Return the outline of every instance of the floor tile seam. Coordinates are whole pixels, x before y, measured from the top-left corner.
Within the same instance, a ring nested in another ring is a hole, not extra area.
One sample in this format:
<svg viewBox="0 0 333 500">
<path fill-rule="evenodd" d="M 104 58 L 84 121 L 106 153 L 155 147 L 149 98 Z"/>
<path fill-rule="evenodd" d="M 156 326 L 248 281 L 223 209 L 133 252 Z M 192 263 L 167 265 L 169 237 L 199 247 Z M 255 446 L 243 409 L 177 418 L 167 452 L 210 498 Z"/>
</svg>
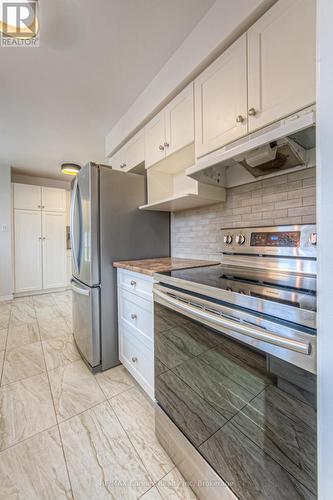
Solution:
<svg viewBox="0 0 333 500">
<path fill-rule="evenodd" d="M 2 383 L 2 380 L 1 382 L 0 389 L 4 388 L 10 385 L 20 382 L 22 382 L 30 378 L 36 377 L 45 373 L 46 373 L 46 368 L 45 370 L 38 373 L 36 373 L 27 377 L 17 379 L 13 381 L 6 383 Z M 5 365 L 5 360 L 4 363 Z M 4 367 L 3 368 L 4 370 Z"/>
<path fill-rule="evenodd" d="M 146 472 L 151 482 L 151 487 L 142 494 L 144 494 L 148 492 L 155 484 L 153 478 L 152 478 L 150 473 L 144 463 L 137 449 L 133 443 L 129 434 L 126 430 L 118 416 L 116 412 L 113 408 L 109 400 L 107 400 L 107 402 L 112 411 L 116 418 L 119 424 L 123 430 L 133 449 L 142 466 Z"/>
<path fill-rule="evenodd" d="M 63 423 L 67 422 L 72 419 L 83 414 L 84 413 L 89 411 L 97 407 L 98 406 L 107 402 L 107 399 L 104 399 L 104 400 L 97 403 L 96 403 L 88 408 L 85 409 L 77 413 L 76 414 L 66 418 L 59 421 L 58 419 L 57 412 L 56 414 L 57 422 L 60 427 Z"/>
<path fill-rule="evenodd" d="M 20 444 L 21 444 L 45 432 L 47 432 L 57 427 L 58 427 L 58 423 L 56 421 L 54 424 L 48 427 L 30 435 L 6 447 L 2 449 L 0 447 L 0 455 L 9 450 Z"/>
<path fill-rule="evenodd" d="M 59 423 L 56 409 L 52 390 L 49 376 L 48 371 L 46 371 L 52 403 L 55 416 L 56 420 L 56 424 L 60 438 L 60 443 L 62 451 L 62 455 L 63 455 L 68 479 L 71 491 L 72 498 L 74 498 L 74 496 L 72 484 L 69 472 L 69 469 L 65 453 L 60 427 Z M 42 348 L 44 359 L 45 365 L 46 363 L 44 349 L 44 347 L 42 344 Z M 39 324 L 38 327 L 39 329 Z"/>
<path fill-rule="evenodd" d="M 45 358 L 40 332 L 39 324 L 37 320 L 36 318 L 36 320 L 37 325 L 39 341 L 33 342 L 19 346 L 7 349 L 9 331 L 9 327 L 7 331 L 6 344 L 6 346 L 5 353 L 2 370 L 0 380 L 0 389 L 4 387 L 8 386 L 17 382 L 21 382 L 28 379 L 42 374 L 47 372 L 47 368 Z M 44 367 L 44 371 L 31 375 L 27 377 L 24 377 L 4 385 L 2 383 L 3 374 L 5 365 L 5 360 L 7 352 L 9 352 L 15 349 L 18 349 L 25 346 L 33 344 L 39 342 L 40 342 L 42 350 L 43 359 Z M 27 325 L 31 323 L 25 323 L 21 323 Z M 11 318 L 11 314 L 13 313 L 10 313 L 10 320 Z M 35 311 L 35 307 L 33 306 L 33 307 Z"/>
<path fill-rule="evenodd" d="M 150 479 L 152 479 L 153 483 L 153 485 L 150 489 L 154 486 L 160 481 L 176 467 L 175 463 L 173 461 L 169 455 L 165 452 L 168 457 L 173 465 L 173 467 L 165 474 L 159 479 L 155 482 L 150 473 L 145 465 L 137 448 L 133 442 L 131 438 L 131 432 L 126 430 L 125 426 L 122 424 L 121 420 L 116 411 L 112 406 L 110 400 L 108 400 L 108 404 L 109 403 L 121 426 L 125 432 L 128 438 L 136 452 L 149 475 Z M 154 433 L 156 437 L 156 433 L 154 432 Z M 164 448 L 161 445 L 162 449 Z M 146 491 L 144 494 L 147 493 Z"/>
<path fill-rule="evenodd" d="M 98 378 L 96 375 L 96 380 L 99 386 L 106 398 L 108 400 L 118 396 L 134 388 L 136 386 L 132 386 L 128 388 L 127 388 L 120 392 L 112 396 L 108 396 L 104 390 L 103 389 L 99 381 L 98 382 Z M 102 373 L 104 372 L 99 372 Z"/>
<path fill-rule="evenodd" d="M 0 376 L 0 390 L 2 386 L 2 385 L 3 371 L 4 373 L 5 360 L 7 349 L 8 336 L 9 332 L 9 328 L 11 317 L 12 312 L 11 311 L 12 308 L 10 308 L 9 320 L 8 320 L 6 337 L 4 349 L 4 354 L 2 366 Z"/>
</svg>

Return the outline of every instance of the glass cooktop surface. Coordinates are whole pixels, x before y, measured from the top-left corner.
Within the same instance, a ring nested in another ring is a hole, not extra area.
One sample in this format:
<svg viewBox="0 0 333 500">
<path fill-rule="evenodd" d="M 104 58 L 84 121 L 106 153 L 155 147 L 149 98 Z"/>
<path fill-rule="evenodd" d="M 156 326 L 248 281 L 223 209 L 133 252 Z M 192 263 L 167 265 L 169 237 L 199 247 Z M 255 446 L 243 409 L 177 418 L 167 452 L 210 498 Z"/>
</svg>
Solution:
<svg viewBox="0 0 333 500">
<path fill-rule="evenodd" d="M 273 301 L 300 308 L 315 311 L 316 305 L 315 280 L 309 278 L 276 271 L 251 268 L 245 268 L 219 264 L 219 265 L 210 266 L 165 272 L 160 274 L 175 279 L 174 286 L 179 286 L 181 289 L 181 283 L 176 280 L 183 280 L 194 284 L 212 287 L 222 290 L 238 293 L 254 297 Z"/>
</svg>

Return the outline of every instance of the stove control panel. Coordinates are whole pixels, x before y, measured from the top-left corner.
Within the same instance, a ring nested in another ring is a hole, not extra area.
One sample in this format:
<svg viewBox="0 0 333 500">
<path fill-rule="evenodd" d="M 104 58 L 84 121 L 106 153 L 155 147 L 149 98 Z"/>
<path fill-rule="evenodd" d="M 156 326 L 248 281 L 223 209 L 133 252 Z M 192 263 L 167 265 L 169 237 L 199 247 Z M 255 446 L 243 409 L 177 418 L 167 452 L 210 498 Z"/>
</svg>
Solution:
<svg viewBox="0 0 333 500">
<path fill-rule="evenodd" d="M 305 225 L 297 225 L 268 227 L 236 228 L 222 229 L 222 253 L 231 254 L 281 256 L 316 258 L 316 250 L 317 236 L 316 225 L 310 224 Z"/>
<path fill-rule="evenodd" d="M 300 244 L 300 238 L 301 234 L 300 231 L 282 231 L 280 232 L 252 232 L 251 235 L 250 246 L 286 247 L 298 247 Z"/>
</svg>

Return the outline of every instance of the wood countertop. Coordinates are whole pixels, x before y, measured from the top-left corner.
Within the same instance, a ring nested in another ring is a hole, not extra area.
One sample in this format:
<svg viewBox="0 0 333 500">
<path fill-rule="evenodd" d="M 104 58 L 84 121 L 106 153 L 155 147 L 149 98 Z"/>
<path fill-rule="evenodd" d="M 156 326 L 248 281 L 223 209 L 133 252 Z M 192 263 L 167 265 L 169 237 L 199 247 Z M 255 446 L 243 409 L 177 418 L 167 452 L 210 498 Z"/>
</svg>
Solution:
<svg viewBox="0 0 333 500">
<path fill-rule="evenodd" d="M 113 262 L 113 267 L 119 268 L 152 276 L 154 273 L 170 271 L 180 269 L 216 265 L 220 262 L 203 260 L 166 257 L 168 258 L 161 258 L 149 259 Z"/>
</svg>

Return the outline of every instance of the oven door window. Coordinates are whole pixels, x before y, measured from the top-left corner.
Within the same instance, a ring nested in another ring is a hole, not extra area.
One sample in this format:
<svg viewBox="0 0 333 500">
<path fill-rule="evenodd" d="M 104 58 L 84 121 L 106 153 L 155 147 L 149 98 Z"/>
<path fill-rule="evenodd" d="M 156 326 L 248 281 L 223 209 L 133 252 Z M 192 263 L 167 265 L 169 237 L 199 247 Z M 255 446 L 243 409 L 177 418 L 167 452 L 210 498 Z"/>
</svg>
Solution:
<svg viewBox="0 0 333 500">
<path fill-rule="evenodd" d="M 155 301 L 155 396 L 159 405 L 240 499 L 279 499 L 316 498 L 316 413 L 314 408 L 316 377 L 300 368 L 255 350 L 207 327 Z"/>
</svg>

